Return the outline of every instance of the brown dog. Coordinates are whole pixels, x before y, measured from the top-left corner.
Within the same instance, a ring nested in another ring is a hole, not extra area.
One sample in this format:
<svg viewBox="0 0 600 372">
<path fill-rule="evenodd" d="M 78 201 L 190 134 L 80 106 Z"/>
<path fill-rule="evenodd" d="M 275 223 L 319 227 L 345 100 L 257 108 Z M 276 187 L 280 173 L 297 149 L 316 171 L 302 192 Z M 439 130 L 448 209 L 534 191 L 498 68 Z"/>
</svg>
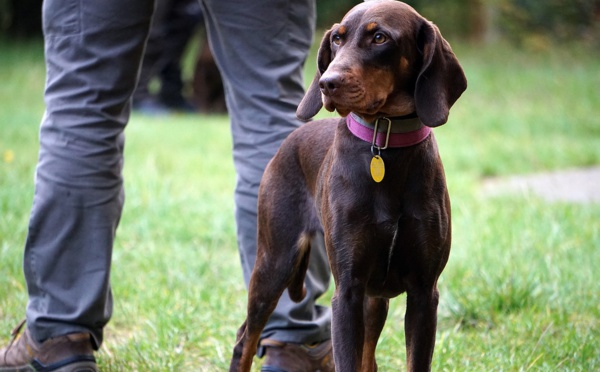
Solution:
<svg viewBox="0 0 600 372">
<path fill-rule="evenodd" d="M 239 330 L 229 371 L 249 371 L 261 332 L 283 291 L 287 288 L 292 299 L 299 300 L 304 296 L 303 282 L 307 268 L 311 237 L 322 230 L 336 287 L 332 303 L 332 331 L 333 353 L 337 371 L 376 371 L 375 348 L 386 318 L 389 299 L 406 291 L 407 297 L 405 323 L 408 371 L 430 371 L 435 339 L 438 298 L 437 281 L 448 259 L 451 239 L 450 206 L 443 168 L 431 128 L 446 123 L 450 108 L 466 88 L 465 76 L 453 52 L 436 27 L 404 3 L 388 0 L 363 2 L 355 7 L 324 36 L 318 53 L 318 73 L 297 111 L 299 119 L 310 119 L 323 105 L 330 111 L 336 110 L 347 118 L 322 120 L 307 123 L 290 135 L 266 169 L 259 192 L 258 249 L 256 264 L 250 281 L 247 319 Z"/>
</svg>

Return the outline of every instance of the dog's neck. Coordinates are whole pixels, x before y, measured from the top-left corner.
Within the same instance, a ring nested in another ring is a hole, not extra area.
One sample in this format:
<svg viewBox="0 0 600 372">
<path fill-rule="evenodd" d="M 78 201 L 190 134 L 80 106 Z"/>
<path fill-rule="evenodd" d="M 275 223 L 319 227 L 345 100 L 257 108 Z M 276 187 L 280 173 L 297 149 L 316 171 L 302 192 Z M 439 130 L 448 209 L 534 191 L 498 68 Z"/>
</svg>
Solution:
<svg viewBox="0 0 600 372">
<path fill-rule="evenodd" d="M 416 115 L 416 114 L 398 117 L 380 117 L 370 124 L 354 113 L 350 113 L 346 119 L 346 123 L 349 130 L 357 137 L 382 149 L 389 147 L 395 148 L 413 146 L 425 140 L 431 132 L 431 128 L 424 125 Z"/>
</svg>

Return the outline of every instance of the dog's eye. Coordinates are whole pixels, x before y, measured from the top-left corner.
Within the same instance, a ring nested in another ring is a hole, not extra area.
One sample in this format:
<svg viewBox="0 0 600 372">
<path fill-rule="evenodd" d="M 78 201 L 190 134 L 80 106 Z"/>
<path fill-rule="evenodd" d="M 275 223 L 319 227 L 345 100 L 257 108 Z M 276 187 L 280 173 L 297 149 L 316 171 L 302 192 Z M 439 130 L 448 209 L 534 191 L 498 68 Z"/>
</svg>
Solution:
<svg viewBox="0 0 600 372">
<path fill-rule="evenodd" d="M 336 34 L 335 33 L 332 37 L 332 42 L 336 45 L 340 45 L 341 43 L 341 39 L 340 35 Z"/>
<path fill-rule="evenodd" d="M 384 43 L 387 39 L 387 38 L 384 34 L 380 33 L 376 33 L 373 38 L 373 42 L 376 44 L 380 44 Z"/>
</svg>

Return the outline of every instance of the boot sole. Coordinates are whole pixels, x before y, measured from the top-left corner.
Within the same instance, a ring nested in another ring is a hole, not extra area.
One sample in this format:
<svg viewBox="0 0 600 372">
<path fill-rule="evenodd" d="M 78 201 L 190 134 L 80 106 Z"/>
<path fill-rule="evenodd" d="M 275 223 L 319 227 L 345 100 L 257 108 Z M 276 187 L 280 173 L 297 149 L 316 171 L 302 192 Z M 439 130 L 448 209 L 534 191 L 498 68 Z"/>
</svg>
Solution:
<svg viewBox="0 0 600 372">
<path fill-rule="evenodd" d="M 32 365 L 17 366 L 11 367 L 0 367 L 0 372 L 98 372 L 97 366 L 95 362 L 87 361 L 79 362 L 73 363 L 63 366 L 56 367 L 50 366 L 48 367 L 40 366 L 37 368 Z"/>
</svg>

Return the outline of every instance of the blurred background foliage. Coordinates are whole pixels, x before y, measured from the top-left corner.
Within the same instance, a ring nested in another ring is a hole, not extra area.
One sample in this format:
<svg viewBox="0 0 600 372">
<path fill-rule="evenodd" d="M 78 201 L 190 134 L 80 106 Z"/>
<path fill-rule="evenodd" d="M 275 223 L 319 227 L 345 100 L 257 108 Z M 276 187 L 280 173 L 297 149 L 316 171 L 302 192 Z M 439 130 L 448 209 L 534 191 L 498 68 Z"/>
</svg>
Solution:
<svg viewBox="0 0 600 372">
<path fill-rule="evenodd" d="M 434 21 L 441 29 L 443 34 L 453 39 L 459 38 L 465 40 L 487 43 L 506 40 L 518 46 L 546 49 L 556 43 L 577 42 L 585 44 L 596 49 L 600 46 L 600 0 L 405 0 L 427 18 Z M 23 38 L 39 37 L 41 33 L 41 8 L 42 0 L 0 0 L 0 37 Z M 340 20 L 347 10 L 360 1 L 356 0 L 317 0 L 318 10 L 318 27 L 323 29 Z"/>
<path fill-rule="evenodd" d="M 518 46 L 547 49 L 556 43 L 580 42 L 595 48 L 600 47 L 600 0 L 404 0 L 423 15 L 438 25 L 445 36 L 471 41 L 487 43 L 506 40 Z M 319 27 L 325 28 L 341 18 L 347 9 L 360 1 L 354 0 L 317 0 L 319 9 L 318 18 Z"/>
</svg>

